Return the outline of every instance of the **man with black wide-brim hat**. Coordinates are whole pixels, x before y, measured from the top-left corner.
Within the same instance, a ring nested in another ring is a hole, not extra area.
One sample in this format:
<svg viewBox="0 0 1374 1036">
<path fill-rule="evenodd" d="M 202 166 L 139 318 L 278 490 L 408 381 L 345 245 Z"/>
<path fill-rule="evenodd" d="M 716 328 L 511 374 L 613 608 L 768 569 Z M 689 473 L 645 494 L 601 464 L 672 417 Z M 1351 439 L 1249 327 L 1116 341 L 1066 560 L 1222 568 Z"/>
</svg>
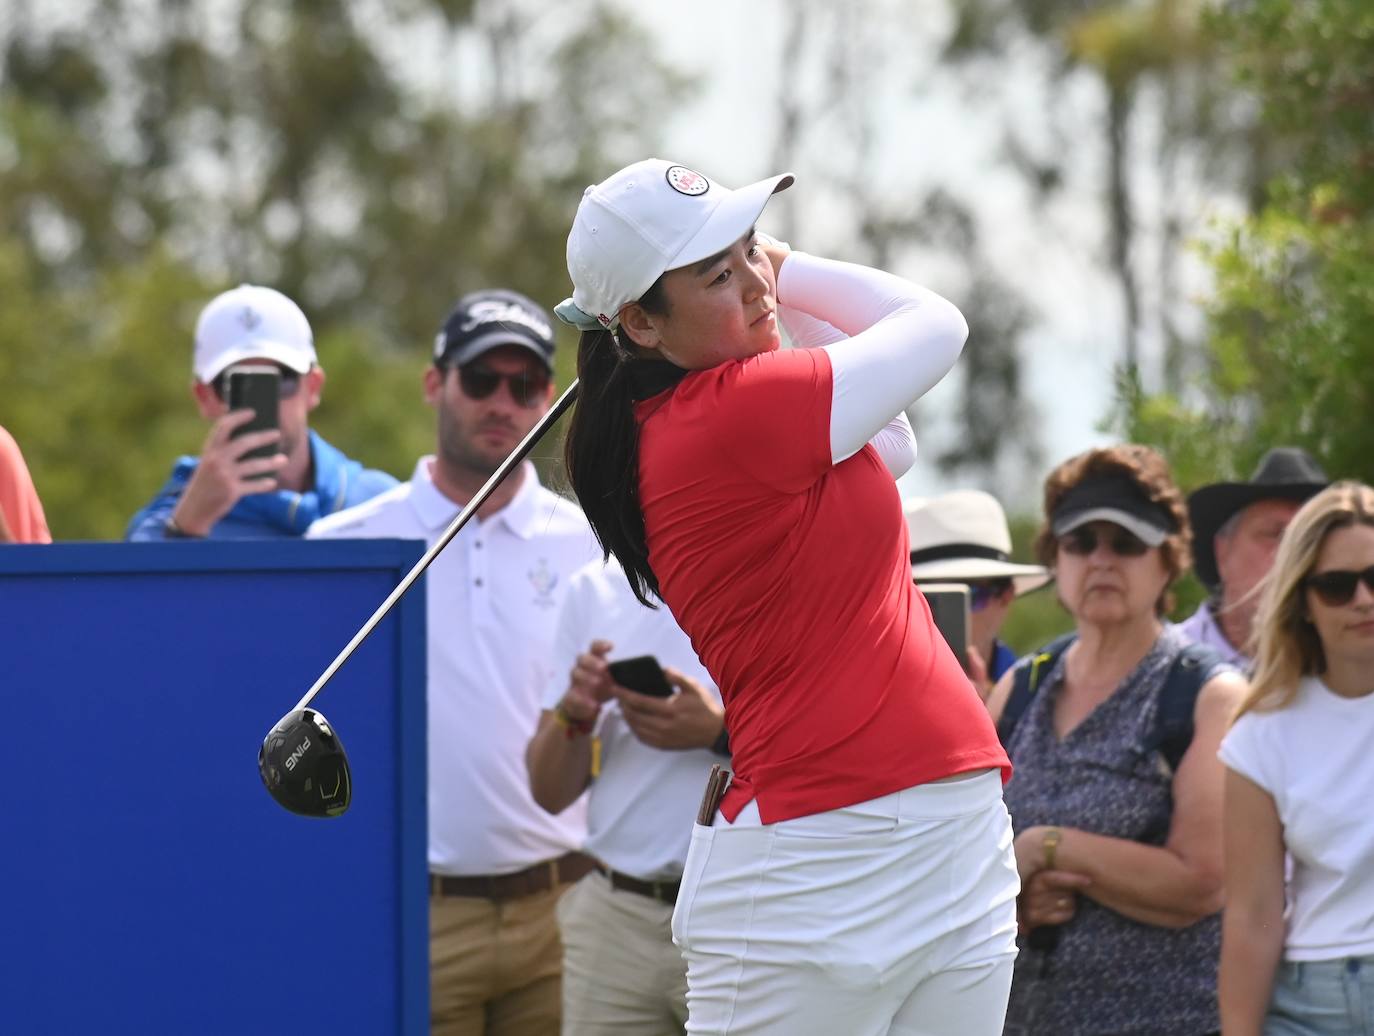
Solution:
<svg viewBox="0 0 1374 1036">
<path fill-rule="evenodd" d="M 1194 569 L 1212 595 L 1196 613 L 1178 626 L 1192 640 L 1212 647 L 1241 669 L 1249 667 L 1248 644 L 1258 604 L 1256 588 L 1271 567 L 1283 531 L 1304 502 L 1330 484 L 1326 473 L 1306 451 L 1295 447 L 1275 447 L 1266 453 L 1249 482 L 1222 482 L 1200 487 L 1189 496 L 1188 507 L 1193 534 Z"/>
</svg>

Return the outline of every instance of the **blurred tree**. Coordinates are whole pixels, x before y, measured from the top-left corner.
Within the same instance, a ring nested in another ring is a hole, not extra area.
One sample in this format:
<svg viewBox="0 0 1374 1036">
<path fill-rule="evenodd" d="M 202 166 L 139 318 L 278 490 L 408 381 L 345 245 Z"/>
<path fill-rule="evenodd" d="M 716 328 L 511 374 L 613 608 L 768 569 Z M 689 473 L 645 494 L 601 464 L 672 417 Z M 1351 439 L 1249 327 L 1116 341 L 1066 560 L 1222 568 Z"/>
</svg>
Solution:
<svg viewBox="0 0 1374 1036">
<path fill-rule="evenodd" d="M 896 195 L 883 191 L 873 172 L 884 164 L 880 153 L 892 143 L 884 138 L 883 83 L 899 81 L 903 97 L 911 91 L 911 81 L 932 71 L 913 58 L 913 43 L 930 32 L 924 12 L 894 0 L 839 5 L 813 0 L 796 0 L 783 6 L 778 59 L 777 131 L 771 168 L 782 169 L 803 165 L 817 174 L 808 191 L 830 192 L 852 215 L 854 241 L 833 242 L 843 253 L 880 268 L 904 271 L 956 299 L 970 324 L 970 338 L 956 371 L 959 399 L 949 416 L 952 427 L 942 439 L 953 444 L 937 452 L 934 460 L 943 473 L 972 479 L 1005 493 L 1042 465 L 1034 406 L 1023 390 L 1020 351 L 1035 314 L 1016 288 L 989 261 L 987 247 L 962 186 L 938 184 Z M 769 209 L 804 241 L 795 199 L 788 192 Z M 911 416 L 919 424 L 922 414 L 919 404 Z M 931 49 L 931 67 L 939 55 Z"/>
<path fill-rule="evenodd" d="M 1198 383 L 1182 393 L 1148 394 L 1137 384 L 1125 384 L 1118 424 L 1130 436 L 1164 446 L 1188 484 L 1247 476 L 1265 449 L 1281 443 L 1306 446 L 1334 476 L 1374 481 L 1368 418 L 1374 405 L 1374 173 L 1374 8 L 1362 0 L 1327 0 L 1319 5 L 1283 0 L 1250 0 L 1218 11 L 1214 27 L 1261 111 L 1266 131 L 1294 161 L 1273 183 L 1256 215 L 1219 230 L 1203 248 L 1216 276 L 1216 290 L 1207 303 L 1206 371 Z"/>
<path fill-rule="evenodd" d="M 988 75 L 1031 49 L 1043 58 L 1051 101 L 1039 122 L 1025 119 L 1024 105 L 1007 106 L 1005 155 L 1022 173 L 1042 203 L 1075 186 L 1072 166 L 1081 160 L 1083 139 L 1100 143 L 1102 156 L 1099 187 L 1106 259 L 1120 292 L 1122 321 L 1117 337 L 1123 367 L 1139 369 L 1145 361 L 1142 337 L 1159 343 L 1150 365 L 1166 389 L 1179 389 L 1193 368 L 1194 350 L 1179 327 L 1187 307 L 1180 276 L 1185 242 L 1201 219 L 1201 202 L 1186 182 L 1210 181 L 1251 196 L 1254 181 L 1273 159 L 1246 106 L 1238 105 L 1217 57 L 1204 0 L 952 0 L 954 18 L 946 49 L 947 58 L 974 70 L 978 91 L 986 91 Z M 1100 99 L 1096 120 L 1084 125 L 1082 103 L 1061 103 L 1084 78 L 1094 83 Z"/>
<path fill-rule="evenodd" d="M 654 146 L 652 125 L 638 113 L 663 108 L 692 85 L 658 59 L 646 34 L 609 0 L 579 0 L 553 8 L 526 0 L 319 0 L 287 6 L 263 0 L 88 0 L 80 10 L 14 0 L 0 23 L 0 358 L 0 412 L 28 455 L 55 537 L 118 537 L 129 515 L 160 485 L 177 454 L 198 452 L 204 431 L 188 397 L 191 331 L 197 310 L 215 292 L 243 280 L 274 285 L 299 301 L 311 320 L 329 379 L 317 427 L 351 454 L 404 477 L 433 436 L 418 384 L 435 332 L 458 295 L 483 286 L 511 285 L 550 305 L 565 295 L 564 243 L 573 208 L 584 186 Z M 563 332 L 559 379 L 571 378 L 573 334 Z"/>
</svg>

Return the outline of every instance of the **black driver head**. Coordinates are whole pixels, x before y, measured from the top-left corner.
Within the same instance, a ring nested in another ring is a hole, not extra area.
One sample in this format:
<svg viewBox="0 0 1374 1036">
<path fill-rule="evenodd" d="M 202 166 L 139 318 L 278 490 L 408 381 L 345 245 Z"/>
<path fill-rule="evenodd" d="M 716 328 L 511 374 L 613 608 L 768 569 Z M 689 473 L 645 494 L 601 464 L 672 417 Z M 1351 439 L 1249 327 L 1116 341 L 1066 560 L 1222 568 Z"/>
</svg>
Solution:
<svg viewBox="0 0 1374 1036">
<path fill-rule="evenodd" d="M 297 814 L 318 817 L 337 817 L 347 810 L 351 800 L 351 775 L 345 751 L 334 730 L 319 712 L 307 707 L 287 714 L 271 730 L 263 741 L 258 760 L 261 777 L 270 794 L 280 805 Z"/>
</svg>

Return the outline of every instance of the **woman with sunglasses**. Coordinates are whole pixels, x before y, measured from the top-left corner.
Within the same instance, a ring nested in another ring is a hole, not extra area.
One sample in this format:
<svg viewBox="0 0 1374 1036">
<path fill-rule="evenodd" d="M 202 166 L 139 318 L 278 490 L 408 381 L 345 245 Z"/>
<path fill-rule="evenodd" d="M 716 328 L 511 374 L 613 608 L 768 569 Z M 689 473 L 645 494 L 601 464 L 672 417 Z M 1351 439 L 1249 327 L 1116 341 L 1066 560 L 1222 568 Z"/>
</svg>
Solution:
<svg viewBox="0 0 1374 1036">
<path fill-rule="evenodd" d="M 1220 980 L 1221 1015 L 1226 1036 L 1288 1036 L 1374 1032 L 1374 816 L 1368 801 L 1374 782 L 1374 489 L 1351 481 L 1331 486 L 1308 501 L 1289 524 L 1262 590 L 1256 629 L 1255 677 L 1220 750 L 1227 769 L 1225 790 L 1226 900 Z M 1293 869 L 1285 891 L 1285 857 Z"/>
<path fill-rule="evenodd" d="M 1175 766 L 1154 738 L 1165 689 L 1188 641 L 1164 621 L 1172 584 L 1191 564 L 1185 504 L 1162 457 L 1145 446 L 1122 445 L 1089 451 L 1060 464 L 1048 477 L 1043 491 L 1046 521 L 1037 541 L 1038 558 L 1054 571 L 1059 600 L 1075 621 L 1075 638 L 1035 675 L 1034 692 L 1005 739 L 1015 770 L 1005 794 L 1016 832 L 1015 851 L 1023 886 L 1019 904 L 1024 937 L 1008 1010 L 1008 1032 L 1205 1034 L 1216 1030 L 1215 982 L 1221 900 L 1221 770 L 1215 750 L 1246 685 L 1218 659 L 1208 657 L 1191 710 L 1191 737 Z M 988 706 L 999 719 L 1023 667 L 1035 667 L 1034 655 L 999 680 Z"/>
<path fill-rule="evenodd" d="M 902 411 L 944 376 L 959 354 L 968 328 L 950 302 L 891 274 L 796 253 L 759 238 L 753 227 L 772 193 L 792 183 L 782 175 L 733 192 L 683 166 L 648 159 L 586 190 L 567 244 L 574 294 L 557 313 L 583 330 L 577 359 L 582 392 L 567 439 L 568 472 L 589 520 L 642 599 L 666 601 L 722 692 L 735 775 L 719 804 L 707 797 L 694 830 L 671 928 L 688 964 L 688 1032 L 846 1036 L 951 1032 L 988 1036 L 1000 1032 L 1014 949 L 1016 877 L 1000 781 L 1006 759 L 985 709 L 936 629 L 910 575 L 906 529 L 894 480 L 913 460 L 912 435 Z M 780 350 L 779 318 L 799 329 L 803 347 Z"/>
</svg>

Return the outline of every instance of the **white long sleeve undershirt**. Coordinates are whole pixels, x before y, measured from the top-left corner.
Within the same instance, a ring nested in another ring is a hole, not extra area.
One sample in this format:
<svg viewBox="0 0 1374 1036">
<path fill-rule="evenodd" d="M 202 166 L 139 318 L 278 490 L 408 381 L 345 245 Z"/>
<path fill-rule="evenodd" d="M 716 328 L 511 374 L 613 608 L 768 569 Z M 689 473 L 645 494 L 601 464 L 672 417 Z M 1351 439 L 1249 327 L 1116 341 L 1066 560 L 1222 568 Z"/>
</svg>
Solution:
<svg viewBox="0 0 1374 1036">
<path fill-rule="evenodd" d="M 904 409 L 939 382 L 957 361 L 969 330 L 960 310 L 937 294 L 894 275 L 853 264 L 792 252 L 783 264 L 778 281 L 779 319 L 798 347 L 821 346 L 828 353 L 832 369 L 833 394 L 830 427 L 832 462 L 841 463 L 871 441 L 895 478 L 908 469 L 915 460 L 915 438 Z"/>
</svg>

